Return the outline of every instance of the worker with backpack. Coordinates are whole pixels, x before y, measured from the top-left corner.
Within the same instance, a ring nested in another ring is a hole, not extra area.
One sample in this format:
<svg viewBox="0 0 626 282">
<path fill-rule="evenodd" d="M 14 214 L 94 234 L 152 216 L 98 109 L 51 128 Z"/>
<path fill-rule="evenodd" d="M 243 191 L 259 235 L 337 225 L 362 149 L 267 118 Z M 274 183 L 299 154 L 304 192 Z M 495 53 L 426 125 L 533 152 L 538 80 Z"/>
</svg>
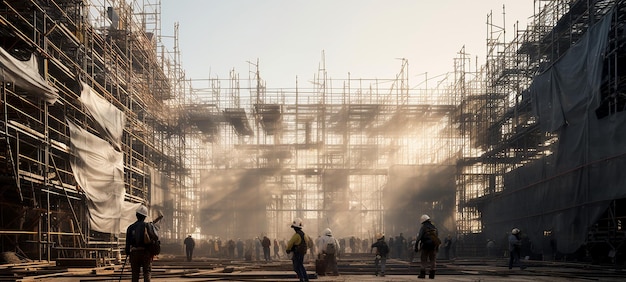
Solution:
<svg viewBox="0 0 626 282">
<path fill-rule="evenodd" d="M 338 240 L 332 235 L 332 231 L 329 227 L 324 230 L 324 235 L 320 237 L 320 242 L 321 253 L 325 262 L 325 272 L 327 272 L 334 276 L 338 276 L 337 258 L 340 248 Z"/>
<path fill-rule="evenodd" d="M 430 266 L 429 277 L 430 279 L 434 279 L 436 267 L 436 258 L 441 242 L 439 238 L 437 228 L 432 223 L 429 216 L 424 214 L 419 218 L 422 225 L 417 237 L 415 247 L 415 252 L 421 251 L 421 269 L 418 278 L 424 279 L 426 268 Z"/>
<path fill-rule="evenodd" d="M 306 270 L 304 266 L 304 257 L 306 254 L 308 246 L 312 244 L 308 236 L 306 236 L 302 230 L 303 226 L 302 220 L 300 218 L 296 218 L 291 225 L 295 232 L 289 241 L 286 250 L 287 254 L 293 253 L 292 257 L 293 267 L 298 277 L 300 282 L 309 282 L 308 276 Z"/>
<path fill-rule="evenodd" d="M 132 281 L 134 282 L 139 281 L 140 274 L 140 270 L 143 269 L 143 273 L 144 281 L 150 281 L 152 258 L 160 252 L 160 243 L 156 228 L 152 222 L 144 222 L 148 214 L 147 206 L 141 205 L 136 209 L 136 215 L 137 221 L 130 225 L 126 231 L 126 238 L 125 253 L 127 257 L 130 257 L 130 261 L 132 274 Z M 162 218 L 161 214 L 154 222 L 156 222 Z"/>
</svg>

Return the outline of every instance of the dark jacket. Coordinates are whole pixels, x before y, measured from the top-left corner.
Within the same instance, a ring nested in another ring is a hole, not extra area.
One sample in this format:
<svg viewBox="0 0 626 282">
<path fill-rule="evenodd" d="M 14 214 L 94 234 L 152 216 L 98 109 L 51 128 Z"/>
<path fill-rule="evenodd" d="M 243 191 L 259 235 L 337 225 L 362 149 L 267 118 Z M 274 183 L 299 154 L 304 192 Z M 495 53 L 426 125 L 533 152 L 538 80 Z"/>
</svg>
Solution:
<svg viewBox="0 0 626 282">
<path fill-rule="evenodd" d="M 377 250 L 377 254 L 382 256 L 385 257 L 387 256 L 389 252 L 389 248 L 385 240 L 384 236 L 383 236 L 370 246 L 372 247 L 370 248 L 376 248 Z"/>
<path fill-rule="evenodd" d="M 146 223 L 142 220 L 138 220 L 132 224 L 127 228 L 126 235 L 126 239 L 125 254 L 129 254 L 131 250 L 131 247 L 138 248 L 145 248 L 144 237 Z"/>
<path fill-rule="evenodd" d="M 195 246 L 195 242 L 193 238 L 191 237 L 186 237 L 184 241 L 184 245 L 189 249 L 193 249 Z"/>
<path fill-rule="evenodd" d="M 428 231 L 433 229 L 435 230 L 435 234 L 438 236 L 436 227 L 434 226 L 430 220 L 426 220 L 428 221 L 423 222 L 418 235 L 416 243 L 416 252 L 418 246 L 423 249 L 426 250 L 433 250 L 438 249 L 439 246 L 435 244 L 429 236 L 425 236 Z"/>
</svg>

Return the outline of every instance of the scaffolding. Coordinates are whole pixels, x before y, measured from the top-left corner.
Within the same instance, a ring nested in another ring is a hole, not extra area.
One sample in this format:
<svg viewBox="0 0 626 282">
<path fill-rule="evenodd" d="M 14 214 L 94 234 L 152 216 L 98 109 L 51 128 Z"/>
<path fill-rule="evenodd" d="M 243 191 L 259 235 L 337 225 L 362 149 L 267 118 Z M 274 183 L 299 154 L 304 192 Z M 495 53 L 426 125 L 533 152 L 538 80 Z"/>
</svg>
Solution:
<svg viewBox="0 0 626 282">
<path fill-rule="evenodd" d="M 523 30 L 517 23 L 510 42 L 503 24 L 499 25 L 493 13 L 487 15 L 486 64 L 479 66 L 464 47 L 459 50 L 452 72 L 425 79 L 411 88 L 408 59 L 400 59 L 399 72 L 389 78 L 329 78 L 323 53 L 314 79 L 288 88 L 270 88 L 261 75 L 261 61 L 249 62 L 248 77 L 244 79 L 233 69 L 226 78 L 213 77 L 192 79 L 184 76 L 178 42 L 178 25 L 174 30 L 174 51 L 165 49 L 160 28 L 160 4 L 120 0 L 64 1 L 19 0 L 0 3 L 0 47 L 15 60 L 25 62 L 34 54 L 36 71 L 48 96 L 36 96 L 39 90 L 12 80 L 4 64 L 2 73 L 0 139 L 7 149 L 0 152 L 0 218 L 1 249 L 44 261 L 78 257 L 104 262 L 117 259 L 122 242 L 117 233 L 97 232 L 90 223 L 90 200 L 77 179 L 69 122 L 104 141 L 123 157 L 124 203 L 142 203 L 165 215 L 160 224 L 162 240 L 178 244 L 188 233 L 199 239 L 272 237 L 285 239 L 291 232 L 288 225 L 294 218 L 303 218 L 308 234 L 319 234 L 328 226 L 337 237 L 370 238 L 379 231 L 391 236 L 418 233 L 417 217 L 426 212 L 436 221 L 441 234 L 453 234 L 464 243 L 460 255 L 481 255 L 487 238 L 502 235 L 502 229 L 537 215 L 512 215 L 495 221 L 488 208 L 518 187 L 529 190 L 576 172 L 546 177 L 526 186 L 516 175 L 538 163 L 548 164 L 562 142 L 560 133 L 542 129 L 530 91 L 536 78 L 557 64 L 594 24 L 612 14 L 600 91 L 601 101 L 596 117 L 618 119 L 625 103 L 622 78 L 624 1 L 536 0 L 532 23 Z M 588 243 L 617 250 L 625 238 L 621 225 L 626 215 L 620 206 L 625 199 L 614 197 L 605 212 L 589 229 Z M 81 91 L 88 87 L 126 118 L 119 142 L 114 141 L 81 98 Z M 535 237 L 547 240 L 557 231 L 547 229 Z M 582 163 L 579 170 L 597 166 L 599 162 Z M 600 163 L 615 163 L 618 156 Z M 537 211 L 540 217 L 550 212 Z"/>
<path fill-rule="evenodd" d="M 127 119 L 118 149 L 123 155 L 123 184 L 125 192 L 125 202 L 144 203 L 165 214 L 166 218 L 162 223 L 164 237 L 175 237 L 183 227 L 181 217 L 173 205 L 179 194 L 171 193 L 183 190 L 187 173 L 179 156 L 184 149 L 183 132 L 177 130 L 178 114 L 176 107 L 166 106 L 164 101 L 171 99 L 177 90 L 170 84 L 177 68 L 163 66 L 174 64 L 170 59 L 156 52 L 160 30 L 159 21 L 160 6 L 139 1 L 20 1 L 3 1 L 0 5 L 0 29 L 1 47 L 14 58 L 23 61 L 33 54 L 41 67 L 35 70 L 52 87 L 58 90 L 58 99 L 52 102 L 36 97 L 32 91 L 5 77 L 2 86 L 2 105 L 1 138 L 5 149 L 0 152 L 2 183 L 1 212 L 2 222 L 0 234 L 2 251 L 12 251 L 27 258 L 43 260 L 61 260 L 65 258 L 91 258 L 103 263 L 117 258 L 121 243 L 117 234 L 97 232 L 89 224 L 88 202 L 84 191 L 77 183 L 70 162 L 76 156 L 71 153 L 69 121 L 81 127 L 88 132 L 104 139 L 96 119 L 88 113 L 78 97 L 86 85 L 98 93 L 99 97 L 126 115 Z"/>
<path fill-rule="evenodd" d="M 487 16 L 487 53 L 486 64 L 476 73 L 459 66 L 455 71 L 457 77 L 473 79 L 459 79 L 454 86 L 461 99 L 456 118 L 466 145 L 458 163 L 457 188 L 458 228 L 466 247 L 464 251 L 468 255 L 484 255 L 484 243 L 489 238 L 503 240 L 500 235 L 513 227 L 522 225 L 529 230 L 529 218 L 543 226 L 549 226 L 556 208 L 547 204 L 545 209 L 537 208 L 525 214 L 500 211 L 500 219 L 488 207 L 517 191 L 530 191 L 534 189 L 552 189 L 541 183 L 549 183 L 558 187 L 558 179 L 568 177 L 594 166 L 593 162 L 581 163 L 577 169 L 553 175 L 547 170 L 540 172 L 535 183 L 527 183 L 522 179 L 514 179 L 524 166 L 527 170 L 539 163 L 551 165 L 553 155 L 562 150 L 559 145 L 567 141 L 560 130 L 547 131 L 537 118 L 538 106 L 531 96 L 531 85 L 538 76 L 554 66 L 586 35 L 591 26 L 599 22 L 607 15 L 613 17 L 609 34 L 609 45 L 604 52 L 605 70 L 602 74 L 601 95 L 602 104 L 597 111 L 597 119 L 616 114 L 622 97 L 618 94 L 623 88 L 619 63 L 623 56 L 619 54 L 625 39 L 619 33 L 623 25 L 624 1 L 558 1 L 536 0 L 532 22 L 524 31 L 516 24 L 512 41 L 505 41 L 506 30 L 500 25 L 495 23 L 493 13 Z M 596 252 L 600 243 L 607 252 L 599 256 L 605 257 L 610 250 L 616 251 L 624 242 L 624 233 L 619 226 L 624 217 L 624 213 L 615 209 L 615 203 L 623 201 L 620 197 L 611 199 L 612 203 L 602 219 L 593 224 L 586 225 L 591 235 L 584 245 L 576 245 L 591 252 Z M 555 234 L 571 232 L 552 226 L 528 235 L 533 241 L 535 254 L 556 255 L 554 250 Z M 517 202 L 524 202 L 523 192 L 519 192 Z M 582 209 L 588 202 L 575 207 Z M 603 231 L 598 231 L 597 225 L 603 226 Z M 504 7 L 502 17 L 506 19 Z"/>
<path fill-rule="evenodd" d="M 405 223 L 405 208 L 416 208 L 409 203 L 394 205 L 402 192 L 412 197 L 416 196 L 411 190 L 420 186 L 409 181 L 428 177 L 418 171 L 423 168 L 442 173 L 452 173 L 454 164 L 452 146 L 431 150 L 435 143 L 448 139 L 449 144 L 457 145 L 455 128 L 448 126 L 453 109 L 451 93 L 442 90 L 433 97 L 426 89 L 409 89 L 408 61 L 403 59 L 399 74 L 389 79 L 331 79 L 326 76 L 323 53 L 321 66 L 310 86 L 301 87 L 297 80 L 294 88 L 268 89 L 259 74 L 259 62 L 250 63 L 252 76 L 242 82 L 240 77 L 232 71 L 228 79 L 211 78 L 191 80 L 192 89 L 186 111 L 198 118 L 191 123 L 197 134 L 193 138 L 198 147 L 191 150 L 200 153 L 195 169 L 199 169 L 195 192 L 200 203 L 196 229 L 213 238 L 251 238 L 264 234 L 277 238 L 287 237 L 290 231 L 287 224 L 297 217 L 304 219 L 308 232 L 316 235 L 328 226 L 340 237 L 354 236 L 369 238 L 379 231 L 410 234 L 417 233 L 416 227 Z M 453 197 L 445 197 L 441 203 L 422 206 L 419 212 L 438 213 L 453 220 Z M 391 170 L 397 178 L 389 184 Z M 442 184 L 453 190 L 454 182 Z"/>
</svg>

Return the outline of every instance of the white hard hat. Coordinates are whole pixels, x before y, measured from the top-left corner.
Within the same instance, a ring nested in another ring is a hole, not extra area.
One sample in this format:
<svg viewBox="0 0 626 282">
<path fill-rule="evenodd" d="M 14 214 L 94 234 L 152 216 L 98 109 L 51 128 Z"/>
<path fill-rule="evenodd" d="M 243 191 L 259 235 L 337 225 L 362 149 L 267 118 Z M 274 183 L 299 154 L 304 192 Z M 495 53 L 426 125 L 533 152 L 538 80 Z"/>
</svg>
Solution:
<svg viewBox="0 0 626 282">
<path fill-rule="evenodd" d="M 375 236 L 377 240 L 378 240 L 384 237 L 384 234 L 380 232 L 377 232 Z"/>
<path fill-rule="evenodd" d="M 514 233 L 514 235 L 519 233 L 521 231 L 517 228 L 513 228 L 511 232 L 513 235 Z"/>
<path fill-rule="evenodd" d="M 291 226 L 291 227 L 298 228 L 302 228 L 303 226 L 302 219 L 298 218 L 295 218 L 292 223 Z"/>
<path fill-rule="evenodd" d="M 420 223 L 424 223 L 425 221 L 430 220 L 430 218 L 427 214 L 423 214 L 420 218 Z"/>
<path fill-rule="evenodd" d="M 148 215 L 148 210 L 146 206 L 142 205 L 137 208 L 136 213 L 140 214 L 147 217 Z"/>
<path fill-rule="evenodd" d="M 332 236 L 332 230 L 330 228 L 326 228 L 324 231 L 324 235 L 327 236 Z"/>
</svg>

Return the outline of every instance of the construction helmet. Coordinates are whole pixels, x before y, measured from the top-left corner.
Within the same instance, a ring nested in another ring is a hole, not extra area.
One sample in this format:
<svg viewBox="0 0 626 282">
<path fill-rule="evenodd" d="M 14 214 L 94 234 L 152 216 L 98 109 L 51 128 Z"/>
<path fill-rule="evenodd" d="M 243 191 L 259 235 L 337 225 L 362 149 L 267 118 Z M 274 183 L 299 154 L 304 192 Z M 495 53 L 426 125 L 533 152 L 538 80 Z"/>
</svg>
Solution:
<svg viewBox="0 0 626 282">
<path fill-rule="evenodd" d="M 377 232 L 375 236 L 377 240 L 379 240 L 384 237 L 384 234 L 380 232 Z"/>
<path fill-rule="evenodd" d="M 148 216 L 148 210 L 146 206 L 142 205 L 141 205 L 137 208 L 136 213 L 139 214 L 140 214 L 146 217 Z"/>
<path fill-rule="evenodd" d="M 324 235 L 327 236 L 332 236 L 332 230 L 330 228 L 326 228 L 324 231 Z"/>
<path fill-rule="evenodd" d="M 521 231 L 517 228 L 513 228 L 511 232 L 514 236 L 515 235 L 519 233 Z"/>
<path fill-rule="evenodd" d="M 430 218 L 427 214 L 423 214 L 420 218 L 420 223 L 424 223 L 426 221 L 430 220 Z"/>
<path fill-rule="evenodd" d="M 298 218 L 295 218 L 292 223 L 291 226 L 291 227 L 296 228 L 302 228 L 303 226 L 302 219 Z"/>
</svg>

